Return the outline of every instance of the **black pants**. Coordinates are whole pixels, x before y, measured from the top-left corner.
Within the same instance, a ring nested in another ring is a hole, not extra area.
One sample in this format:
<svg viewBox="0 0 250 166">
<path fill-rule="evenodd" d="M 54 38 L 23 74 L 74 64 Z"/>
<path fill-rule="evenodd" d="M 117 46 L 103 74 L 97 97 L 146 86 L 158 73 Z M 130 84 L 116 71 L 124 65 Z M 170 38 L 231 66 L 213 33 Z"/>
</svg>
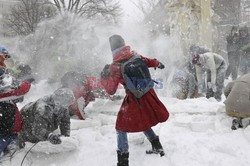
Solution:
<svg viewBox="0 0 250 166">
<path fill-rule="evenodd" d="M 221 100 L 222 90 L 223 90 L 225 77 L 226 66 L 225 62 L 222 62 L 222 63 L 219 68 L 216 69 L 216 86 L 217 90 L 216 92 L 212 92 L 214 91 L 208 87 L 207 86 L 207 91 L 206 96 L 207 98 L 214 97 L 215 97 L 216 100 Z M 211 71 L 209 71 L 211 70 L 207 71 L 207 82 L 211 82 Z"/>
<path fill-rule="evenodd" d="M 226 71 L 226 77 L 227 79 L 230 75 L 231 74 L 232 74 L 232 78 L 233 80 L 237 79 L 238 75 L 238 70 L 240 62 L 240 55 L 239 51 L 231 51 L 233 52 L 229 52 L 228 55 L 228 59 L 229 65 Z"/>
</svg>

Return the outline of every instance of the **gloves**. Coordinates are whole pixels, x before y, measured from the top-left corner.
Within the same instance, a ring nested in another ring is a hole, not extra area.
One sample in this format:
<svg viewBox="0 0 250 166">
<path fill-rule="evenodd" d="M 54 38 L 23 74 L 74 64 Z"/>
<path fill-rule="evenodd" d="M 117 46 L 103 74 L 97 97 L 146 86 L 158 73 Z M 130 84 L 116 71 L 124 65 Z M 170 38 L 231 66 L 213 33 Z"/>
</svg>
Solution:
<svg viewBox="0 0 250 166">
<path fill-rule="evenodd" d="M 201 94 L 203 90 L 203 84 L 199 84 L 198 87 L 198 93 Z"/>
<path fill-rule="evenodd" d="M 110 69 L 109 71 L 110 65 L 108 64 L 106 64 L 101 73 L 101 78 L 108 78 L 110 74 Z"/>
<path fill-rule="evenodd" d="M 211 88 L 213 92 L 216 92 L 217 90 L 216 85 L 210 82 L 208 82 L 208 86 L 210 90 Z"/>
<path fill-rule="evenodd" d="M 36 80 L 33 78 L 27 78 L 26 81 L 29 81 L 27 82 L 31 83 Z"/>
<path fill-rule="evenodd" d="M 5 54 L 5 59 L 7 59 L 11 58 L 11 57 L 8 53 L 6 56 Z"/>
<path fill-rule="evenodd" d="M 160 69 L 164 69 L 165 67 L 165 65 L 160 62 L 159 63 L 158 68 Z"/>
<path fill-rule="evenodd" d="M 61 142 L 60 135 L 55 134 L 51 133 L 50 133 L 48 137 L 48 140 L 53 144 L 61 144 L 62 140 Z"/>
</svg>

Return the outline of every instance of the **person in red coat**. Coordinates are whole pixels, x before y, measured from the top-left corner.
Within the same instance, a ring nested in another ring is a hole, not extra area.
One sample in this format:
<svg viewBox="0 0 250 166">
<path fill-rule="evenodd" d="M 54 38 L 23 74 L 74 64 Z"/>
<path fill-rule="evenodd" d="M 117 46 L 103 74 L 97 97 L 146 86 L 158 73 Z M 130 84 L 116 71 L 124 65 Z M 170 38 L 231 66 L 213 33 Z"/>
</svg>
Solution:
<svg viewBox="0 0 250 166">
<path fill-rule="evenodd" d="M 151 88 L 145 95 L 140 98 L 136 99 L 130 91 L 126 88 L 126 95 L 117 116 L 116 125 L 118 145 L 117 155 L 118 159 L 117 166 L 128 166 L 128 162 L 129 154 L 128 147 L 127 132 L 143 132 L 151 143 L 152 145 L 152 150 L 146 152 L 151 153 L 158 153 L 163 157 L 164 153 L 163 149 L 158 137 L 151 128 L 161 122 L 165 122 L 168 118 L 169 114 L 166 108 L 157 96 L 153 88 Z M 119 84 L 125 85 L 125 81 L 121 72 L 121 62 L 126 61 L 136 54 L 135 52 L 131 51 L 130 46 L 125 46 L 124 39 L 118 35 L 114 35 L 109 38 L 110 45 L 113 56 L 113 63 L 110 65 L 108 73 L 103 71 L 101 75 L 103 80 L 107 81 L 114 80 L 112 87 L 106 88 L 107 93 L 111 95 L 115 94 Z M 164 65 L 157 60 L 144 57 L 140 55 L 140 57 L 145 63 L 149 67 L 164 69 Z"/>
<path fill-rule="evenodd" d="M 20 97 L 22 100 L 23 96 L 30 90 L 32 80 L 31 79 L 23 82 L 19 85 L 17 86 L 13 86 L 12 89 L 6 92 L 1 92 L 0 95 L 0 157 L 7 153 L 13 149 L 14 149 L 14 151 L 17 146 L 17 137 L 18 133 L 22 130 L 23 124 L 23 122 L 18 108 L 15 103 L 20 101 Z"/>
<path fill-rule="evenodd" d="M 73 71 L 72 71 L 65 73 L 61 80 L 62 87 L 66 88 L 70 88 L 73 92 L 74 93 L 75 101 L 72 105 L 69 106 L 70 114 L 75 115 L 81 120 L 83 120 L 85 119 L 84 114 L 84 109 L 90 102 L 95 100 L 95 97 L 91 89 L 87 88 L 89 87 L 86 82 L 85 75 L 81 73 Z M 83 98 L 84 100 L 84 102 L 82 110 L 79 109 L 78 99 Z"/>
<path fill-rule="evenodd" d="M 83 109 L 87 106 L 90 102 L 95 100 L 95 97 L 92 91 L 87 88 L 87 86 L 75 86 L 72 90 L 74 94 L 75 100 L 74 104 L 69 107 L 69 109 L 74 111 L 74 112 L 80 120 L 84 120 L 85 119 L 84 115 L 84 111 L 85 110 L 80 110 L 78 104 L 78 99 L 82 98 L 81 97 L 85 100 L 84 101 Z"/>
</svg>

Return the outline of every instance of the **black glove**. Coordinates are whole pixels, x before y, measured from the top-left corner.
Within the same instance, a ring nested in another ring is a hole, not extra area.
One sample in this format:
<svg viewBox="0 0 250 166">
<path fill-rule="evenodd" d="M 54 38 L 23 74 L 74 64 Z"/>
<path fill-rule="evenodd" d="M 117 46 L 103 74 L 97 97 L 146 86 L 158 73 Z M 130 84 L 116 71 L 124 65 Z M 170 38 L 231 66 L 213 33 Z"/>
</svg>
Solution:
<svg viewBox="0 0 250 166">
<path fill-rule="evenodd" d="M 8 54 L 6 55 L 5 56 L 6 59 L 8 59 L 12 57 Z"/>
<path fill-rule="evenodd" d="M 108 78 L 110 74 L 110 69 L 109 71 L 110 65 L 108 64 L 106 64 L 101 73 L 101 78 Z"/>
<path fill-rule="evenodd" d="M 50 133 L 48 137 L 48 140 L 53 144 L 61 144 L 62 140 L 61 142 L 60 135 L 55 134 L 51 133 Z"/>
<path fill-rule="evenodd" d="M 36 80 L 33 78 L 29 78 L 24 81 L 29 81 L 27 82 L 31 83 Z"/>
<path fill-rule="evenodd" d="M 165 68 L 164 63 L 163 65 L 160 61 L 158 67 L 160 69 L 164 69 Z"/>
</svg>

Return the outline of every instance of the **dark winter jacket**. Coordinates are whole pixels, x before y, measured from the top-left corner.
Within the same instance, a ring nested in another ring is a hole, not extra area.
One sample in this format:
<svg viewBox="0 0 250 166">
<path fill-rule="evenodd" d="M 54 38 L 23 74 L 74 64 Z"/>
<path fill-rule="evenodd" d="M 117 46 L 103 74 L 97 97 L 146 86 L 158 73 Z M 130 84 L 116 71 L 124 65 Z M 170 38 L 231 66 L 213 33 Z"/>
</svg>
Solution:
<svg viewBox="0 0 250 166">
<path fill-rule="evenodd" d="M 69 136 L 70 134 L 70 117 L 68 109 L 62 108 L 59 109 L 55 107 L 55 104 L 53 99 L 52 96 L 46 96 L 34 102 L 32 102 L 28 104 L 21 109 L 21 113 L 23 120 L 24 124 L 24 128 L 21 132 L 20 135 L 20 139 L 25 142 L 28 141 L 34 143 L 47 140 L 49 134 L 56 130 L 59 127 L 62 135 Z"/>
<path fill-rule="evenodd" d="M 227 36 L 226 41 L 227 39 L 227 52 L 229 52 L 238 51 L 240 47 L 240 41 L 239 43 L 240 39 L 239 41 L 239 35 L 235 34 L 236 35 L 231 35 Z"/>
<path fill-rule="evenodd" d="M 155 89 L 150 89 L 145 95 L 138 99 L 135 99 L 134 95 L 128 90 L 126 90 L 126 95 L 124 99 L 117 117 L 116 126 L 116 130 L 120 130 L 126 132 L 136 132 L 145 131 L 156 125 L 160 122 L 164 122 L 169 118 L 169 114 L 166 108 L 163 104 L 158 98 L 154 90 Z M 110 67 L 110 76 L 104 79 L 108 80 L 113 79 L 113 86 L 106 89 L 107 93 L 111 95 L 115 94 L 119 84 L 120 83 L 124 85 L 125 83 L 121 71 L 121 62 L 124 62 L 136 54 L 132 51 L 131 51 L 129 46 L 125 46 L 113 55 L 113 62 Z M 157 67 L 160 62 L 155 59 L 151 59 L 141 56 L 140 57 L 145 63 L 149 67 Z"/>
<path fill-rule="evenodd" d="M 246 27 L 244 27 L 240 29 L 240 34 L 242 30 L 245 34 L 246 32 L 246 36 L 242 37 L 244 36 L 240 36 L 240 50 L 244 52 L 246 54 L 250 56 L 249 53 L 250 55 L 250 36 L 248 30 L 248 28 Z"/>
<path fill-rule="evenodd" d="M 0 93 L 0 101 L 1 99 L 0 106 L 0 135 L 10 135 L 18 133 L 22 129 L 23 125 L 22 119 L 19 111 L 17 107 L 15 102 L 12 101 L 16 99 L 19 97 L 21 97 L 29 91 L 31 85 L 30 83 L 26 81 L 21 84 L 18 89 L 15 89 L 5 93 Z"/>
</svg>

